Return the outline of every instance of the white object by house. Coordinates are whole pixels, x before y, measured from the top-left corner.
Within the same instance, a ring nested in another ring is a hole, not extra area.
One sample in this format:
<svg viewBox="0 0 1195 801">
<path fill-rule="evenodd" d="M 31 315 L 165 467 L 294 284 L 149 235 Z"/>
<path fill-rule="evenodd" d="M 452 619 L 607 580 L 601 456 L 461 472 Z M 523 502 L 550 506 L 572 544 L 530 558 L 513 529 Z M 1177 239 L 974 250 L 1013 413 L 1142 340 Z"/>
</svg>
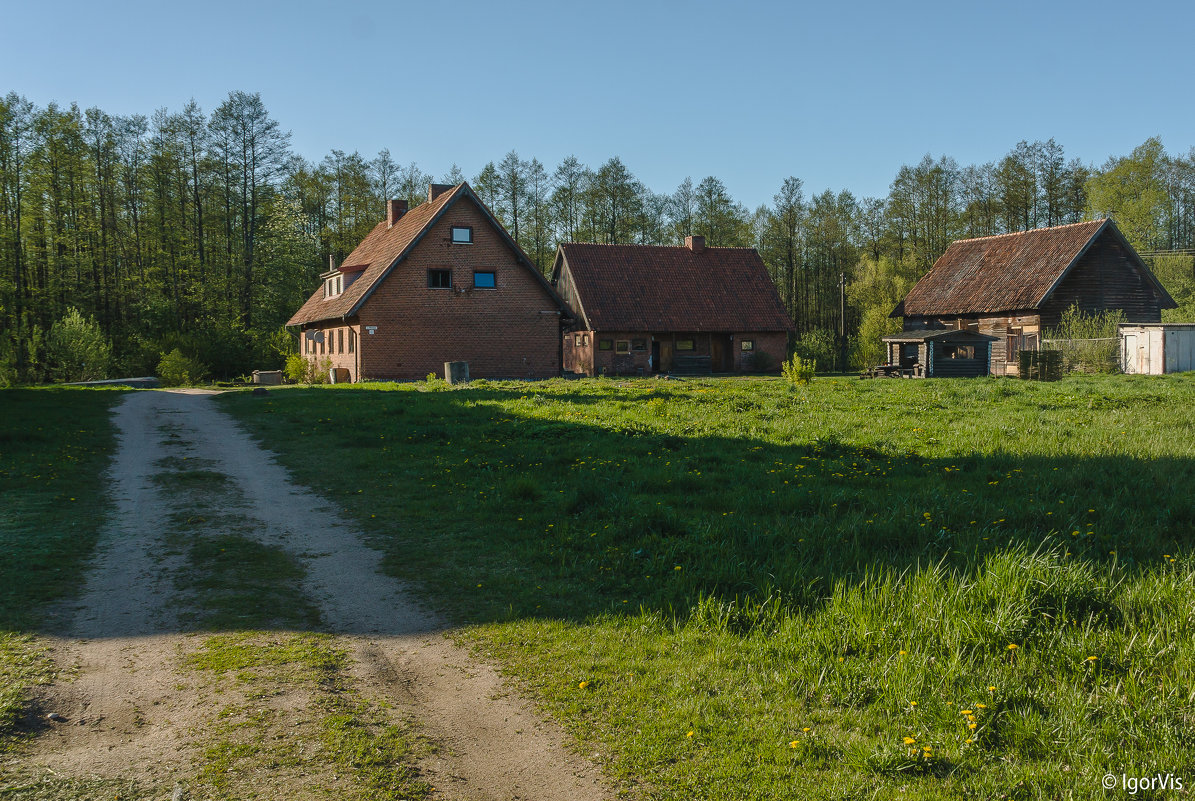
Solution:
<svg viewBox="0 0 1195 801">
<path fill-rule="evenodd" d="M 1121 365 L 1123 372 L 1130 374 L 1157 374 L 1182 372 L 1195 370 L 1195 323 L 1158 323 L 1140 324 L 1122 324 L 1119 328 L 1121 347 Z"/>
</svg>

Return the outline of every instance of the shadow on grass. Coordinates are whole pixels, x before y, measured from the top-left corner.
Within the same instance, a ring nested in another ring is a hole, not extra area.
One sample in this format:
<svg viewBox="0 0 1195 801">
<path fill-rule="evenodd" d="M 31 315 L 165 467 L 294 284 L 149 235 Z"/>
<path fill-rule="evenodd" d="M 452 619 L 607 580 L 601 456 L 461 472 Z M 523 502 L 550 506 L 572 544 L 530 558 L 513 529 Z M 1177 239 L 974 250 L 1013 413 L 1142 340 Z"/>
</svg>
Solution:
<svg viewBox="0 0 1195 801">
<path fill-rule="evenodd" d="M 304 484 L 326 487 L 329 473 L 339 478 L 331 499 L 349 511 L 385 555 L 387 572 L 415 582 L 460 622 L 484 622 L 540 617 L 575 621 L 645 609 L 683 620 L 709 597 L 749 606 L 777 600 L 795 610 L 819 606 L 839 584 L 871 580 L 930 565 L 965 576 L 977 575 L 994 554 L 1048 552 L 1067 564 L 1088 564 L 1101 575 L 1116 566 L 1124 576 L 1161 569 L 1189 544 L 1195 521 L 1192 495 L 1174 489 L 1192 486 L 1195 472 L 1191 459 L 989 454 L 924 459 L 906 448 L 856 444 L 850 436 L 820 434 L 784 445 L 755 436 L 716 436 L 727 410 L 762 427 L 776 410 L 777 398 L 737 395 L 706 412 L 693 387 L 641 383 L 622 397 L 595 383 L 555 394 L 485 386 L 448 392 L 322 391 L 284 393 L 265 401 L 241 397 L 227 401 Z M 1078 591 L 1072 601 L 1096 609 L 1105 601 Z M 926 429 L 954 424 L 926 409 Z M 683 413 L 655 415 L 665 402 L 687 404 Z M 858 419 L 859 431 L 883 429 L 877 419 Z"/>
</svg>

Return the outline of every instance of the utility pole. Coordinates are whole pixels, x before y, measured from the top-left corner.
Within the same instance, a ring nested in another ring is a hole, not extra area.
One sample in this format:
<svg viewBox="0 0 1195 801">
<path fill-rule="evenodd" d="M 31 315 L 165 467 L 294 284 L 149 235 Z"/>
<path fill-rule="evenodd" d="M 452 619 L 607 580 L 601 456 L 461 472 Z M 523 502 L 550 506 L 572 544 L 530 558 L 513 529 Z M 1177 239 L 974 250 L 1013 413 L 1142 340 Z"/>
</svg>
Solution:
<svg viewBox="0 0 1195 801">
<path fill-rule="evenodd" d="M 845 324 L 845 291 L 846 283 L 845 272 L 840 272 L 840 279 L 839 283 L 840 295 L 840 372 L 847 372 L 848 352 L 848 348 Z"/>
</svg>

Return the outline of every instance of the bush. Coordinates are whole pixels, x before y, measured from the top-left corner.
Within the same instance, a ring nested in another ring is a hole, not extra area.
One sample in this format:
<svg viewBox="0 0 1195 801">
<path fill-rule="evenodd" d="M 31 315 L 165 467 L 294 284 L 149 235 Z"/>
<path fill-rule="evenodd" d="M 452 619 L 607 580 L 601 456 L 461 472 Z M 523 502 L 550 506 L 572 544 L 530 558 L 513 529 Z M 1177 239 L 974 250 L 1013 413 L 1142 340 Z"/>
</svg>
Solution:
<svg viewBox="0 0 1195 801">
<path fill-rule="evenodd" d="M 797 339 L 793 350 L 794 354 L 813 364 L 815 369 L 824 372 L 831 371 L 834 367 L 836 355 L 836 337 L 829 329 L 814 329 L 803 334 Z"/>
<path fill-rule="evenodd" d="M 1047 331 L 1043 337 L 1043 349 L 1061 351 L 1066 372 L 1112 373 L 1120 370 L 1119 325 L 1125 321 L 1124 312 L 1118 309 L 1101 311 L 1091 314 L 1083 312 L 1077 305 L 1073 305 L 1063 313 L 1057 328 Z"/>
<path fill-rule="evenodd" d="M 207 378 L 210 374 L 208 367 L 197 360 L 184 355 L 180 349 L 176 348 L 169 353 L 163 355 L 157 366 L 158 377 L 164 386 L 182 386 L 196 384 Z"/>
<path fill-rule="evenodd" d="M 782 373 L 785 379 L 795 386 L 808 385 L 813 379 L 816 371 L 814 362 L 794 354 L 791 359 L 782 365 Z"/>
<path fill-rule="evenodd" d="M 309 371 L 309 365 L 308 361 L 298 354 L 293 354 L 288 356 L 285 363 L 284 372 L 286 379 L 294 383 L 303 383 L 307 382 Z"/>
<path fill-rule="evenodd" d="M 86 381 L 106 378 L 111 364 L 111 347 L 94 318 L 85 318 L 76 308 L 70 308 L 66 315 L 52 326 L 47 343 L 48 356 L 53 376 L 68 381 Z"/>
</svg>

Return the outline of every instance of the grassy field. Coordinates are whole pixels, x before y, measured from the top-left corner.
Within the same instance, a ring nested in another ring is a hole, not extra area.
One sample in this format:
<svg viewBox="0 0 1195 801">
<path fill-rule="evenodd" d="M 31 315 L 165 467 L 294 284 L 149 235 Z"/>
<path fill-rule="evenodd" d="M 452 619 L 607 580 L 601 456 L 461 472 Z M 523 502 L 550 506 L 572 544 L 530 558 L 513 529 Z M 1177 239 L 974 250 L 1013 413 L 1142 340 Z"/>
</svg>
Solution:
<svg viewBox="0 0 1195 801">
<path fill-rule="evenodd" d="M 658 798 L 1104 798 L 1103 775 L 1173 773 L 1195 783 L 1195 572 L 1190 548 L 1195 521 L 1195 377 L 1074 378 L 1047 385 L 1004 380 L 904 381 L 818 380 L 804 389 L 766 380 L 485 383 L 449 390 L 441 384 L 301 389 L 221 398 L 300 478 L 348 511 L 386 554 L 389 572 L 418 582 L 469 630 L 470 638 L 533 689 L 610 771 Z"/>
<path fill-rule="evenodd" d="M 108 410 L 120 397 L 119 391 L 65 388 L 43 389 L 9 389 L 0 391 L 0 528 L 0 749 L 6 746 L 27 685 L 45 679 L 48 666 L 30 636 L 45 605 L 77 591 L 82 566 L 96 543 L 106 503 L 103 478 L 113 439 Z"/>
</svg>

